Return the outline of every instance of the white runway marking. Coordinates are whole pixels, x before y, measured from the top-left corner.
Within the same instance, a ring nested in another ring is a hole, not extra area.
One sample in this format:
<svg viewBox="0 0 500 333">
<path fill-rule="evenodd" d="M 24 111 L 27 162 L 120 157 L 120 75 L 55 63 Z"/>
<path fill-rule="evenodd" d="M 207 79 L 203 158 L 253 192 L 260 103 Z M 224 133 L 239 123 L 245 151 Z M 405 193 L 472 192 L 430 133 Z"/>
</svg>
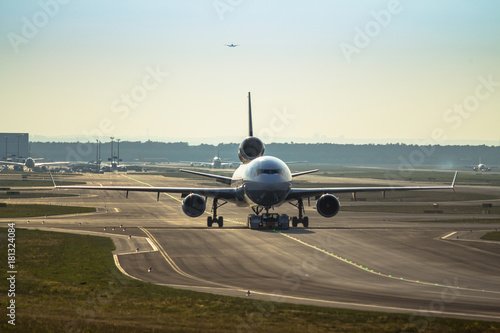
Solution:
<svg viewBox="0 0 500 333">
<path fill-rule="evenodd" d="M 457 233 L 455 232 L 457 231 L 453 232 L 452 232 L 442 237 L 441 238 L 441 239 L 445 239 Z"/>
</svg>

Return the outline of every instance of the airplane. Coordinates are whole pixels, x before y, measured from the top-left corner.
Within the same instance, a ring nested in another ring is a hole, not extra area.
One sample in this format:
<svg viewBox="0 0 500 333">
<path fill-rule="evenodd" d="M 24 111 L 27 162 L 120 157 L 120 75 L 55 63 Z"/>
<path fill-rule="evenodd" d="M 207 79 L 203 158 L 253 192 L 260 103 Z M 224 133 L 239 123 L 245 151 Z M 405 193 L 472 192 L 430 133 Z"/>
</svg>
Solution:
<svg viewBox="0 0 500 333">
<path fill-rule="evenodd" d="M 226 46 L 231 47 L 235 47 L 240 45 L 236 44 L 230 43 L 232 44 L 226 44 Z"/>
<path fill-rule="evenodd" d="M 42 163 L 38 162 L 33 158 L 31 157 L 27 157 L 29 158 L 19 158 L 21 159 L 19 160 L 23 162 L 8 161 L 10 160 L 4 161 L 0 161 L 0 164 L 9 165 L 13 165 L 15 170 L 23 171 L 24 167 L 25 167 L 29 169 L 39 168 L 43 168 L 47 166 L 54 165 L 62 165 L 69 164 L 69 162 L 46 162 Z"/>
<path fill-rule="evenodd" d="M 119 163 L 123 160 L 121 159 L 120 159 L 116 156 L 112 156 L 114 157 L 108 158 L 109 164 L 101 164 L 101 170 L 105 172 L 122 171 L 127 171 L 127 167 L 130 165 L 121 164 Z"/>
<path fill-rule="evenodd" d="M 210 187 L 206 188 L 188 187 L 151 187 L 129 186 L 57 186 L 51 174 L 54 189 L 114 190 L 125 191 L 127 199 L 130 191 L 156 192 L 158 201 L 161 193 L 179 193 L 183 196 L 182 209 L 187 216 L 195 218 L 200 216 L 205 212 L 207 197 L 212 198 L 212 216 L 207 217 L 207 227 L 211 227 L 215 222 L 219 227 L 223 227 L 223 216 L 217 216 L 217 209 L 228 202 L 232 202 L 238 206 L 250 206 L 254 213 L 248 216 L 249 227 L 251 221 L 260 220 L 262 224 L 269 215 L 269 210 L 286 202 L 290 203 L 298 209 L 298 216 L 292 217 L 292 226 L 296 228 L 300 222 L 306 229 L 309 225 L 309 218 L 304 215 L 305 211 L 303 201 L 312 197 L 317 198 L 316 205 L 317 212 L 324 217 L 333 217 L 340 211 L 340 200 L 333 194 L 344 193 L 397 191 L 406 190 L 441 190 L 454 189 L 457 171 L 450 186 L 396 187 L 389 186 L 383 187 L 342 187 L 320 188 L 292 188 L 292 182 L 293 178 L 318 171 L 318 169 L 292 173 L 286 163 L 278 158 L 271 156 L 264 156 L 265 147 L 263 142 L 253 135 L 250 91 L 248 95 L 249 111 L 249 135 L 240 143 L 238 155 L 242 163 L 235 171 L 232 177 L 211 174 L 188 170 L 181 171 L 214 179 L 219 182 L 233 187 Z"/>
<path fill-rule="evenodd" d="M 484 172 L 485 171 L 491 171 L 491 167 L 488 167 L 481 163 L 481 158 L 479 158 L 479 163 L 478 165 L 473 167 L 473 170 L 477 172 L 480 171 Z"/>
<path fill-rule="evenodd" d="M 225 168 L 230 168 L 236 165 L 240 165 L 240 162 L 223 162 L 219 155 L 219 151 L 218 149 L 217 155 L 213 158 L 212 162 L 207 162 L 187 161 L 180 161 L 183 163 L 189 163 L 191 167 L 192 166 L 195 166 L 208 167 L 216 169 Z"/>
</svg>

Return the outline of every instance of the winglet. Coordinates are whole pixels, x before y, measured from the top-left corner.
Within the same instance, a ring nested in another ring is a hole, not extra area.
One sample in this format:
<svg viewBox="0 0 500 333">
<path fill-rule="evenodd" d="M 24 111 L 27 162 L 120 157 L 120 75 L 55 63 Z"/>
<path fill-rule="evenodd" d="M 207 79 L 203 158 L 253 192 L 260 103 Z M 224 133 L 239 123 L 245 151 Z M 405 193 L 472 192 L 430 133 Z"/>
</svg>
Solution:
<svg viewBox="0 0 500 333">
<path fill-rule="evenodd" d="M 249 114 L 249 136 L 252 137 L 253 135 L 252 119 L 251 108 L 251 97 L 250 92 L 248 92 Z"/>
<path fill-rule="evenodd" d="M 455 173 L 451 186 L 451 187 L 453 190 L 455 185 L 458 172 L 458 169 Z"/>
<path fill-rule="evenodd" d="M 49 170 L 49 174 L 51 178 L 54 188 L 56 187 L 56 184 L 52 175 L 50 171 Z"/>
</svg>

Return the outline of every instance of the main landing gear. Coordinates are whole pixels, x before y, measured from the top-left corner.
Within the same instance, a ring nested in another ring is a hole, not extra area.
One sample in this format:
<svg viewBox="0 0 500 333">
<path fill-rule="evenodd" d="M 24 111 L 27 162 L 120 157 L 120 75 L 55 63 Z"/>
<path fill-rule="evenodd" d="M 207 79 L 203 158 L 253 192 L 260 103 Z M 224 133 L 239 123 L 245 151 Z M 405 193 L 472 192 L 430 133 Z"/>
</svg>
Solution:
<svg viewBox="0 0 500 333">
<path fill-rule="evenodd" d="M 307 228 L 309 225 L 309 220 L 307 216 L 303 216 L 303 213 L 305 213 L 305 211 L 302 198 L 299 198 L 296 204 L 291 202 L 289 203 L 292 205 L 298 208 L 299 214 L 298 212 L 298 217 L 296 216 L 292 217 L 292 225 L 293 227 L 297 227 L 299 223 L 302 223 L 304 228 Z"/>
<path fill-rule="evenodd" d="M 207 226 L 211 228 L 213 223 L 217 223 L 219 225 L 219 229 L 223 227 L 223 217 L 221 216 L 220 215 L 217 219 L 217 209 L 227 203 L 227 201 L 225 201 L 221 204 L 218 203 L 218 198 L 214 198 L 213 200 L 212 209 L 213 216 L 209 216 L 207 219 Z"/>
</svg>

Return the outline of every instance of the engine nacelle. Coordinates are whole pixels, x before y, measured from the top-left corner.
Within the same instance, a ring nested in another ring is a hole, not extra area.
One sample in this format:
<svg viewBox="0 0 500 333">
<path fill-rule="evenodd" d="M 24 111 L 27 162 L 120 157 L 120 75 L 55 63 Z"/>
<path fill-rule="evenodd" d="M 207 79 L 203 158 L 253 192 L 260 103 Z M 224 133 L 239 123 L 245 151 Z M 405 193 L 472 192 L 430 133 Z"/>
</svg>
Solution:
<svg viewBox="0 0 500 333">
<path fill-rule="evenodd" d="M 340 203 L 338 199 L 334 195 L 330 194 L 324 194 L 317 200 L 317 204 L 316 205 L 318 213 L 325 217 L 331 217 L 335 216 L 338 212 L 340 208 Z"/>
<path fill-rule="evenodd" d="M 265 148 L 264 143 L 259 139 L 255 137 L 248 137 L 240 144 L 238 156 L 241 162 L 245 164 L 251 161 L 256 158 L 261 156 L 264 154 Z"/>
<path fill-rule="evenodd" d="M 206 200 L 201 196 L 197 194 L 190 194 L 184 198 L 182 205 L 183 212 L 188 216 L 191 217 L 197 217 L 201 215 L 202 215 L 205 210 L 206 206 Z"/>
</svg>

